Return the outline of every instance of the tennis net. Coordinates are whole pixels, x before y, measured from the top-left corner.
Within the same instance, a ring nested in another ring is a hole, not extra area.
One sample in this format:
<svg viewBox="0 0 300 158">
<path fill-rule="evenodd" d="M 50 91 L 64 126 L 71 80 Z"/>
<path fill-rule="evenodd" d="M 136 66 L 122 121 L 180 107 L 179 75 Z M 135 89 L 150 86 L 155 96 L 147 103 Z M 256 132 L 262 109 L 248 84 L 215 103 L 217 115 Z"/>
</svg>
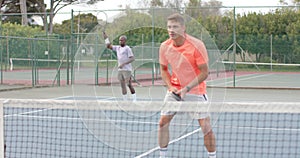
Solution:
<svg viewBox="0 0 300 158">
<path fill-rule="evenodd" d="M 48 158 L 69 157 L 92 158 L 107 157 L 112 158 L 159 157 L 159 149 L 157 141 L 157 134 L 159 117 L 161 109 L 171 109 L 178 112 L 172 121 L 170 127 L 169 157 L 193 158 L 200 157 L 207 157 L 207 153 L 203 143 L 203 135 L 196 121 L 191 119 L 189 114 L 179 112 L 211 112 L 213 130 L 216 136 L 217 152 L 217 157 L 227 158 L 238 157 L 277 158 L 300 157 L 300 104 L 296 102 L 210 102 L 206 103 L 184 102 L 177 102 L 170 104 L 164 104 L 160 101 L 139 101 L 135 103 L 116 100 L 75 100 L 44 100 L 14 99 L 0 100 L 0 108 L 2 137 L 0 145 L 6 145 L 6 157 L 39 157 Z"/>
</svg>

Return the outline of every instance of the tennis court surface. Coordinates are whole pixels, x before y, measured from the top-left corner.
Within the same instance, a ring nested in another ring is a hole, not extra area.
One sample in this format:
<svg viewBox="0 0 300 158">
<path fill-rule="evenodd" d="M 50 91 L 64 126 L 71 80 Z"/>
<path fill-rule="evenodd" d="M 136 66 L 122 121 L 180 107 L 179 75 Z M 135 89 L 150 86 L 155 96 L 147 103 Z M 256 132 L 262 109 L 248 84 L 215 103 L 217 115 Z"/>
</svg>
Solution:
<svg viewBox="0 0 300 158">
<path fill-rule="evenodd" d="M 207 85 L 213 87 L 220 87 L 259 88 L 272 88 L 279 89 L 277 88 L 292 89 L 300 89 L 300 83 L 298 80 L 300 77 L 300 72 L 299 70 L 300 64 L 282 64 L 279 66 L 272 66 L 272 64 L 266 63 L 240 62 L 237 65 L 236 71 L 233 70 L 234 65 L 229 63 L 221 64 L 221 68 L 213 66 L 207 80 Z M 62 69 L 60 72 L 55 69 L 49 69 L 41 68 L 37 69 L 35 74 L 31 69 L 25 70 L 21 70 L 3 71 L 0 89 L 0 92 L 5 86 L 5 89 L 15 89 L 16 87 L 30 87 L 53 86 L 64 86 L 73 83 L 78 84 L 101 85 L 117 84 L 118 82 L 115 73 L 115 68 L 113 64 L 112 68 L 103 66 L 95 71 L 95 68 L 79 68 L 73 71 L 75 72 L 74 79 L 72 82 L 70 76 L 72 76 L 67 69 Z M 136 85 L 149 86 L 154 85 L 158 86 L 163 84 L 158 67 L 155 63 L 151 63 L 152 67 L 140 68 L 135 70 L 134 77 L 134 84 Z M 148 60 L 144 59 L 136 61 L 136 64 L 148 62 L 153 60 Z M 107 62 L 100 59 L 100 63 Z"/>
<path fill-rule="evenodd" d="M 76 86 L 78 87 L 40 88 L 1 92 L 1 104 L 4 134 L 4 141 L 6 145 L 6 157 L 56 158 L 75 157 L 97 158 L 102 157 L 117 158 L 150 157 L 158 157 L 157 134 L 158 122 L 161 109 L 171 107 L 162 102 L 164 88 L 160 86 L 146 87 L 137 87 L 138 101 L 134 103 L 121 101 L 118 86 Z M 238 157 L 277 158 L 291 158 L 300 156 L 300 115 L 299 90 L 236 89 L 214 88 L 209 88 L 208 93 L 210 101 L 207 105 L 194 103 L 184 104 L 176 103 L 172 105 L 172 109 L 183 112 L 176 115 L 170 126 L 171 135 L 169 149 L 169 157 L 191 158 L 202 157 L 208 157 L 203 144 L 203 134 L 196 121 L 191 119 L 189 113 L 197 111 L 207 111 L 211 113 L 213 127 L 217 141 L 217 157 L 227 158 Z"/>
</svg>

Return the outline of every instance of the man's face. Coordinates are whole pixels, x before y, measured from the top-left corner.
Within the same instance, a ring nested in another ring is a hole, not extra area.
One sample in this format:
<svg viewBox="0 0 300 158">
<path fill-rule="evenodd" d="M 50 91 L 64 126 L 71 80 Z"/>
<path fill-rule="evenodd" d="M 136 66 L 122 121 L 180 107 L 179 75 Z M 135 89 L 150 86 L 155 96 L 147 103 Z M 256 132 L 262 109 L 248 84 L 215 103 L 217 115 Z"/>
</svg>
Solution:
<svg viewBox="0 0 300 158">
<path fill-rule="evenodd" d="M 169 37 L 173 39 L 173 40 L 179 38 L 177 37 L 183 36 L 185 31 L 185 27 L 178 22 L 177 22 L 173 20 L 168 20 L 167 24 L 167 28 L 169 36 Z"/>
<path fill-rule="evenodd" d="M 125 46 L 126 42 L 125 38 L 124 37 L 120 37 L 119 39 L 119 43 L 123 48 Z"/>
</svg>

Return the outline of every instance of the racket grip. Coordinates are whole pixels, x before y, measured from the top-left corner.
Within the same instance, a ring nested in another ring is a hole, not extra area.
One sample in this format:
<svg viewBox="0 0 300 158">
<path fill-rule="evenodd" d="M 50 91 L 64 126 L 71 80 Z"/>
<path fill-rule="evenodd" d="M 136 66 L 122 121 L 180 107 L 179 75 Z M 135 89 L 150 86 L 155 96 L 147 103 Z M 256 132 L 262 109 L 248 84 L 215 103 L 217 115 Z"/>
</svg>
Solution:
<svg viewBox="0 0 300 158">
<path fill-rule="evenodd" d="M 177 94 L 174 92 L 172 92 L 173 98 L 175 98 L 177 102 L 178 101 L 182 101 L 182 100 L 181 96 Z"/>
</svg>

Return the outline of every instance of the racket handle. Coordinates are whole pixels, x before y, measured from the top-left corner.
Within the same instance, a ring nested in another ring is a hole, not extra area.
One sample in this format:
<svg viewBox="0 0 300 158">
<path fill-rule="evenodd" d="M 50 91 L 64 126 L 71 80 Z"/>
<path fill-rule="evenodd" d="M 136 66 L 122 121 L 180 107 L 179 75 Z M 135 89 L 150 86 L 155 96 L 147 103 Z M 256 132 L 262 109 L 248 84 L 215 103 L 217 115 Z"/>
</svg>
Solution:
<svg viewBox="0 0 300 158">
<path fill-rule="evenodd" d="M 102 31 L 103 37 L 105 39 L 108 37 L 105 32 L 106 31 Z"/>
<path fill-rule="evenodd" d="M 180 95 L 175 93 L 176 92 L 172 92 L 172 94 L 173 98 L 174 98 L 178 101 L 182 101 L 182 99 Z"/>
</svg>

